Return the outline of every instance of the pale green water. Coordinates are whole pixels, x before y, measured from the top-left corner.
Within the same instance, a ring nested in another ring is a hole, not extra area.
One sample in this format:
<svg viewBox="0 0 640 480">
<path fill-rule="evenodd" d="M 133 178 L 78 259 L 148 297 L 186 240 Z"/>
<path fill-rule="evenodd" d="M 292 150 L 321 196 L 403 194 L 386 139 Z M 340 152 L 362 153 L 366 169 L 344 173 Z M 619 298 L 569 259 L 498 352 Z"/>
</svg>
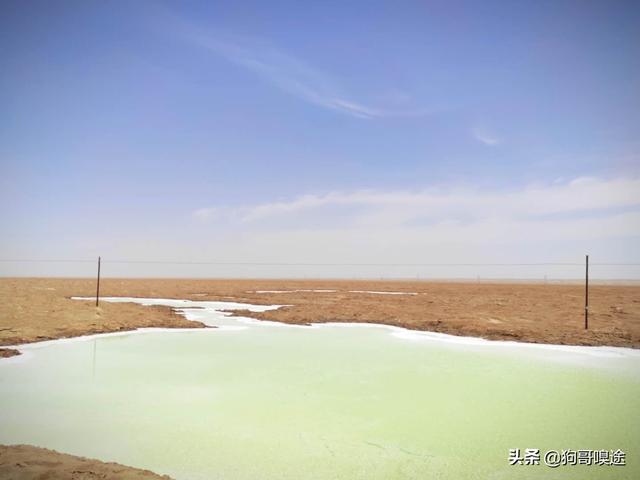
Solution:
<svg viewBox="0 0 640 480">
<path fill-rule="evenodd" d="M 374 327 L 327 326 L 320 328 L 288 327 L 249 323 L 223 317 L 210 310 L 192 313 L 211 322 L 245 329 L 141 333 L 54 344 L 29 351 L 22 359 L 0 362 L 0 443 L 27 443 L 149 469 L 181 479 L 446 479 L 530 478 L 640 478 L 640 356 L 615 350 L 598 355 L 541 348 L 449 343 Z M 596 466 L 508 466 L 508 448 L 573 449 L 623 449 L 627 455 L 626 467 Z"/>
</svg>

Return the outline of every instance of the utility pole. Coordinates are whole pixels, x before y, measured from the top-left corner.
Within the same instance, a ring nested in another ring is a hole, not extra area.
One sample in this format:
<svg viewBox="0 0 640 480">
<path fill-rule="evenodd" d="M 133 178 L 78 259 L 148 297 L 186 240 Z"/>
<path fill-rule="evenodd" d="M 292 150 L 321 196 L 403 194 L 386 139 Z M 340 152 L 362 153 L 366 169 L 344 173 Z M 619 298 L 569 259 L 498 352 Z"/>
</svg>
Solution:
<svg viewBox="0 0 640 480">
<path fill-rule="evenodd" d="M 584 311 L 585 329 L 586 331 L 588 328 L 588 320 L 589 298 L 589 255 L 586 255 L 585 260 L 585 307 Z"/>
<path fill-rule="evenodd" d="M 99 303 L 100 282 L 100 270 L 101 262 L 101 258 L 99 255 L 98 259 L 97 278 L 96 298 L 96 307 L 98 307 Z"/>
</svg>

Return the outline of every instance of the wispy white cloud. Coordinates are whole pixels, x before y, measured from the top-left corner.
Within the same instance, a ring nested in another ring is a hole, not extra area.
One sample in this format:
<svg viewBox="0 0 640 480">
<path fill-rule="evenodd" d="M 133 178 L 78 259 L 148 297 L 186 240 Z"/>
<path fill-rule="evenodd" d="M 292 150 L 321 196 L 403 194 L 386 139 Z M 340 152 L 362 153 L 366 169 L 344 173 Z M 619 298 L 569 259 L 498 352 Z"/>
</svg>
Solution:
<svg viewBox="0 0 640 480">
<path fill-rule="evenodd" d="M 421 191 L 370 191 L 334 192 L 318 195 L 305 195 L 288 200 L 236 207 L 218 207 L 201 209 L 193 214 L 199 218 L 198 228 L 213 235 L 222 232 L 233 237 L 228 243 L 217 246 L 217 252 L 223 252 L 228 257 L 287 261 L 340 262 L 466 262 L 579 261 L 581 254 L 590 253 L 600 261 L 638 261 L 637 240 L 640 235 L 640 178 L 616 179 L 579 178 L 572 181 L 529 186 L 507 190 L 483 190 L 471 188 L 432 188 Z M 473 273 L 528 277 L 548 273 L 558 277 L 579 276 L 581 271 L 572 268 L 542 271 L 529 268 L 510 271 L 496 269 Z M 606 271 L 601 269 L 596 272 L 614 278 L 638 277 L 628 267 L 612 268 Z M 468 276 L 471 271 L 462 269 L 430 272 L 432 276 Z M 368 274 L 360 270 L 317 271 L 315 274 Z M 385 274 L 401 274 L 387 268 Z M 271 274 L 280 275 L 275 269 Z"/>
<path fill-rule="evenodd" d="M 345 90 L 335 77 L 272 45 L 264 39 L 251 38 L 200 29 L 192 25 L 188 26 L 183 23 L 181 31 L 188 40 L 254 73 L 283 91 L 314 105 L 362 119 L 370 119 L 395 116 L 418 116 L 430 113 L 426 108 L 408 108 L 402 109 L 386 108 L 354 100 Z M 408 93 L 401 94 L 408 98 Z"/>
<path fill-rule="evenodd" d="M 484 144 L 488 146 L 494 146 L 498 145 L 502 143 L 502 139 L 496 135 L 492 133 L 486 129 L 481 127 L 474 127 L 471 131 L 473 138 L 479 142 Z"/>
<path fill-rule="evenodd" d="M 386 192 L 364 190 L 351 192 L 331 192 L 320 195 L 304 195 L 288 201 L 272 202 L 236 208 L 213 207 L 196 210 L 193 215 L 200 218 L 217 218 L 226 217 L 245 224 L 297 215 L 303 213 L 316 214 L 323 209 L 337 207 L 347 210 L 351 207 L 362 207 L 353 210 L 352 226 L 363 225 L 385 227 L 403 225 L 426 218 L 444 222 L 465 218 L 466 224 L 487 219 L 517 220 L 521 221 L 561 214 L 583 214 L 589 212 L 634 207 L 640 208 L 640 179 L 619 179 L 605 180 L 588 177 L 581 177 L 568 182 L 545 185 L 531 185 L 517 190 L 487 191 L 465 188 L 434 188 L 417 192 L 398 191 Z"/>
</svg>

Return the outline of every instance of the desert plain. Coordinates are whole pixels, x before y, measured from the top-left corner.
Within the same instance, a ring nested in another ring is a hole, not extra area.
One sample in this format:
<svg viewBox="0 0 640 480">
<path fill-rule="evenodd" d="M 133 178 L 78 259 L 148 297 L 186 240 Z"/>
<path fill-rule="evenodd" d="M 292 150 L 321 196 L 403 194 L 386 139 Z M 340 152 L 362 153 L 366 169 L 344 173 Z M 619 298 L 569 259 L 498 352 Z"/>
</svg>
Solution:
<svg viewBox="0 0 640 480">
<path fill-rule="evenodd" d="M 620 285 L 594 284 L 589 289 L 589 329 L 584 326 L 584 286 L 577 283 L 539 283 L 327 280 L 122 279 L 108 278 L 101 281 L 100 293 L 101 297 L 132 297 L 221 301 L 284 306 L 276 310 L 249 314 L 254 318 L 296 324 L 331 322 L 350 322 L 387 324 L 411 329 L 499 340 L 575 345 L 602 345 L 640 348 L 640 285 Z M 119 331 L 145 327 L 200 328 L 204 325 L 185 319 L 167 307 L 145 307 L 131 303 L 112 303 L 72 300 L 74 296 L 89 297 L 96 295 L 96 279 L 50 278 L 2 278 L 0 282 L 0 347 L 89 334 Z M 240 316 L 248 312 L 235 311 Z"/>
</svg>

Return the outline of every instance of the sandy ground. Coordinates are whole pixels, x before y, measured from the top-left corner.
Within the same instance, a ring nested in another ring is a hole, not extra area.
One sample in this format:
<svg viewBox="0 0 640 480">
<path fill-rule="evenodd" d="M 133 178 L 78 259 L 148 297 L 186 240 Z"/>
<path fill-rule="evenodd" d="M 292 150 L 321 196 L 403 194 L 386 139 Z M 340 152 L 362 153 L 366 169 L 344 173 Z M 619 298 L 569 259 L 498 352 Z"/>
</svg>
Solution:
<svg viewBox="0 0 640 480">
<path fill-rule="evenodd" d="M 154 306 L 145 308 L 135 304 L 116 304 L 102 301 L 97 309 L 94 303 L 72 300 L 68 297 L 78 294 L 87 295 L 92 282 L 84 280 L 28 279 L 0 279 L 0 345 L 8 345 L 33 342 L 88 334 L 121 331 L 144 327 L 191 328 L 204 327 L 204 325 L 187 320 L 166 307 Z"/>
<path fill-rule="evenodd" d="M 290 306 L 262 313 L 251 313 L 251 317 L 300 324 L 315 322 L 372 322 L 423 330 L 496 339 L 562 344 L 626 346 L 640 348 L 640 285 L 595 285 L 590 288 L 590 311 L 589 330 L 584 330 L 584 289 L 582 285 L 506 283 L 446 283 L 405 281 L 278 280 L 102 279 L 101 295 L 118 296 L 234 301 L 258 304 L 285 304 Z M 133 304 L 111 304 L 103 301 L 97 309 L 92 303 L 72 300 L 67 297 L 95 295 L 95 281 L 91 279 L 0 279 L 0 346 L 92 333 L 118 331 L 150 326 L 173 327 L 203 327 L 181 317 L 165 307 L 144 307 Z M 367 291 L 406 293 L 402 295 L 363 293 Z M 291 291 L 286 293 L 256 293 L 260 291 Z M 318 292 L 303 290 L 334 290 Z"/>
<path fill-rule="evenodd" d="M 64 454 L 51 450 L 26 445 L 6 446 L 0 445 L 0 479 L 23 480 L 45 479 L 50 480 L 92 480 L 96 479 L 113 480 L 121 479 L 128 480 L 149 480 L 170 479 L 170 477 L 157 475 L 149 471 L 128 467 L 115 463 L 107 463 L 92 459 Z"/>
</svg>

